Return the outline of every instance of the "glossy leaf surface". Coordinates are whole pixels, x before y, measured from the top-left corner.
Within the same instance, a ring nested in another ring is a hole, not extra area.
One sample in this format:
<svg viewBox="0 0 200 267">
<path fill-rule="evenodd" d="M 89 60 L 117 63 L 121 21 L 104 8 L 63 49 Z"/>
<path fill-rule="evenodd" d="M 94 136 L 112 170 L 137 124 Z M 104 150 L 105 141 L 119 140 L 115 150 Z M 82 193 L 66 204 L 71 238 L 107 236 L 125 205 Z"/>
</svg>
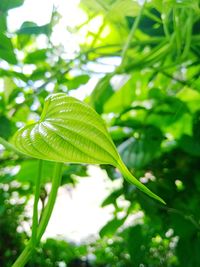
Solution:
<svg viewBox="0 0 200 267">
<path fill-rule="evenodd" d="M 63 93 L 56 93 L 46 98 L 42 115 L 40 121 L 22 128 L 15 134 L 13 142 L 17 149 L 21 152 L 29 156 L 45 160 L 60 162 L 82 163 L 99 164 L 110 164 L 118 167 L 127 180 L 134 184 L 144 192 L 162 202 L 164 202 L 137 180 L 128 170 L 122 161 L 110 137 L 103 120 L 101 118 L 90 106 L 72 97 L 70 97 Z"/>
</svg>

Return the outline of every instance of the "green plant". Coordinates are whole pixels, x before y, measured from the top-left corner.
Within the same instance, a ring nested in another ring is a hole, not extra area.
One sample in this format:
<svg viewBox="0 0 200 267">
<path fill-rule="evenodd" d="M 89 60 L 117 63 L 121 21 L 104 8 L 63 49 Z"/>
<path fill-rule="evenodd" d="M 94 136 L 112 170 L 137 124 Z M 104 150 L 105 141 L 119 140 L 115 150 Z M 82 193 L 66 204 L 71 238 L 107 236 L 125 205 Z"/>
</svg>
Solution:
<svg viewBox="0 0 200 267">
<path fill-rule="evenodd" d="M 4 140 L 10 140 L 16 130 L 22 126 L 35 122 L 41 113 L 44 100 L 51 90 L 54 93 L 64 92 L 70 95 L 78 95 L 84 91 L 84 87 L 87 82 L 87 101 L 105 120 L 112 138 L 123 161 L 130 171 L 137 177 L 141 177 L 147 186 L 154 192 L 159 192 L 167 202 L 167 207 L 159 205 L 144 195 L 132 185 L 123 180 L 123 184 L 107 196 L 102 206 L 113 205 L 113 217 L 100 231 L 101 241 L 104 235 L 108 240 L 99 249 L 99 262 L 104 259 L 103 266 L 126 266 L 128 262 L 132 266 L 142 265 L 150 267 L 170 267 L 174 266 L 189 267 L 200 266 L 199 248 L 200 244 L 200 217 L 199 208 L 200 179 L 199 172 L 200 150 L 199 134 L 200 124 L 199 116 L 200 88 L 199 72 L 200 68 L 200 0 L 189 1 L 185 0 L 142 1 L 146 3 L 142 6 L 138 1 L 122 0 L 81 0 L 80 4 L 86 15 L 85 20 L 72 29 L 72 36 L 85 35 L 78 44 L 79 49 L 72 51 L 57 40 L 56 45 L 50 33 L 57 31 L 59 15 L 55 9 L 46 25 L 37 26 L 34 22 L 25 22 L 12 33 L 7 26 L 6 20 L 9 9 L 23 4 L 23 0 L 0 0 L 0 59 L 4 64 L 0 64 L 0 129 L 1 143 L 17 152 L 16 148 Z M 19 158 L 12 152 L 2 150 L 0 145 L 0 183 L 6 183 L 13 180 L 21 180 L 23 184 L 32 183 L 30 188 L 34 188 L 37 175 L 33 172 L 38 166 L 38 159 L 27 158 L 22 154 Z M 122 230 L 137 213 L 143 211 L 143 219 L 131 221 L 131 230 L 116 243 L 109 253 L 108 246 L 112 247 L 111 241 L 117 239 Z M 49 182 L 55 162 L 42 161 L 42 183 Z M 84 166 L 64 164 L 63 169 L 68 180 L 71 173 L 78 175 L 77 170 Z M 112 180 L 119 178 L 120 174 L 113 166 L 104 164 L 100 166 L 105 169 Z M 39 39 L 41 35 L 47 39 L 41 48 Z M 21 170 L 13 175 L 12 169 L 16 166 Z M 127 206 L 121 206 L 121 200 L 125 200 Z M 158 240 L 154 243 L 151 239 L 158 236 Z M 124 252 L 118 261 L 118 257 L 120 251 Z M 94 79 L 98 80 L 97 84 L 90 83 Z M 88 89 L 94 89 L 90 95 Z M 178 240 L 171 244 L 172 239 Z M 67 36 L 70 30 L 66 28 Z M 9 263 L 13 260 L 11 255 Z M 4 227 L 7 232 L 6 222 Z M 68 14 L 60 14 L 64 17 Z M 107 63 L 111 68 L 107 69 Z"/>
<path fill-rule="evenodd" d="M 1 184 L 0 187 L 0 266 L 4 266 L 8 267 L 11 266 L 16 257 L 24 247 L 24 241 L 27 235 L 23 227 L 22 221 L 28 223 L 30 219 L 25 214 L 24 209 L 25 211 L 25 206 L 29 197 L 31 189 L 30 187 L 24 188 L 18 183 L 10 183 L 6 184 Z"/>
<path fill-rule="evenodd" d="M 13 265 L 13 267 L 23 267 L 29 259 L 31 254 L 39 242 L 46 228 L 52 212 L 56 198 L 57 192 L 61 182 L 63 162 L 98 164 L 109 164 L 118 168 L 126 179 L 152 198 L 154 198 L 162 203 L 166 203 L 162 199 L 153 193 L 145 186 L 136 179 L 128 170 L 121 159 L 107 131 L 105 124 L 99 115 L 88 105 L 74 98 L 70 97 L 63 93 L 59 93 L 48 96 L 44 104 L 44 108 L 39 121 L 33 124 L 24 127 L 17 131 L 13 138 L 14 150 L 19 152 L 27 156 L 39 159 L 38 175 L 36 184 L 35 197 L 33 212 L 32 235 L 28 244 L 22 253 Z M 41 176 L 42 164 L 42 160 L 54 161 L 55 165 L 52 180 L 52 189 L 47 204 L 40 220 L 38 213 L 38 204 L 40 193 Z M 12 148 L 12 145 L 8 145 L 8 148 Z"/>
</svg>

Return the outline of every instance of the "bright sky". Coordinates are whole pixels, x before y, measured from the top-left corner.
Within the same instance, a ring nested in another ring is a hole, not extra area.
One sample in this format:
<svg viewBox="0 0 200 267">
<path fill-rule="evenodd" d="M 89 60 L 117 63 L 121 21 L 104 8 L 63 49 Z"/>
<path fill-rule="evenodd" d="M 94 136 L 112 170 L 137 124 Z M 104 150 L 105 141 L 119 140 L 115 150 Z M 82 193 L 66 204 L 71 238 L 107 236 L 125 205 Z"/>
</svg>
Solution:
<svg viewBox="0 0 200 267">
<path fill-rule="evenodd" d="M 79 242 L 85 239 L 90 236 L 95 236 L 96 238 L 98 232 L 101 228 L 107 221 L 111 219 L 111 215 L 113 210 L 113 206 L 108 206 L 105 208 L 99 208 L 102 201 L 109 193 L 111 189 L 115 186 L 116 188 L 119 186 L 120 180 L 113 184 L 107 177 L 106 173 L 96 166 L 90 166 L 89 172 L 91 176 L 87 178 L 80 178 L 80 182 L 75 190 L 69 190 L 68 191 L 69 187 L 65 187 L 60 189 L 54 212 L 44 237 L 51 236 L 59 236 L 60 238 L 67 237 L 68 240 Z"/>
<path fill-rule="evenodd" d="M 84 22 L 87 18 L 86 14 L 78 7 L 80 0 L 41 0 L 43 1 L 35 0 L 36 1 L 30 0 L 25 0 L 24 4 L 20 7 L 9 11 L 8 23 L 8 27 L 11 32 L 13 32 L 20 28 L 20 27 L 24 21 L 30 21 L 34 22 L 39 26 L 44 25 L 50 22 L 52 13 L 53 7 L 56 7 L 61 16 L 61 18 L 58 25 L 55 26 L 51 39 L 51 40 L 55 45 L 62 44 L 65 48 L 68 53 L 71 54 L 78 49 L 78 44 L 80 41 L 81 36 L 73 35 L 66 30 L 67 27 L 71 27 L 71 28 Z M 42 49 L 42 42 L 40 42 Z M 42 39 L 42 36 L 38 37 Z"/>
<path fill-rule="evenodd" d="M 64 24 L 72 27 L 84 21 L 86 16 L 83 12 L 78 6 L 80 1 L 78 0 L 41 0 L 43 1 L 38 0 L 32 1 L 34 0 L 25 0 L 24 5 L 19 8 L 13 9 L 9 11 L 9 27 L 11 31 L 19 28 L 24 21 L 33 21 L 39 25 L 47 24 L 50 20 L 53 7 L 54 6 L 58 9 L 59 13 L 63 16 L 62 22 L 64 22 Z M 17 19 L 15 18 L 17 14 Z"/>
<path fill-rule="evenodd" d="M 53 237 L 57 236 L 79 242 L 87 237 L 91 235 L 96 235 L 98 231 L 111 217 L 112 208 L 110 207 L 103 209 L 99 207 L 104 198 L 107 196 L 113 185 L 104 172 L 98 167 L 90 167 L 90 177 L 86 178 L 81 178 L 79 183 L 76 189 L 70 192 L 64 188 L 60 189 L 54 211 L 48 227 L 44 237 Z M 20 28 L 21 24 L 25 21 L 33 21 L 39 25 L 43 25 L 49 22 L 53 6 L 54 4 L 63 17 L 60 21 L 59 25 L 57 26 L 53 35 L 53 39 L 54 43 L 62 43 L 70 52 L 77 48 L 77 42 L 76 38 L 71 36 L 66 30 L 67 25 L 68 26 L 72 27 L 82 22 L 86 19 L 86 15 L 78 7 L 79 0 L 26 0 L 22 7 L 14 9 L 9 12 L 8 22 L 9 30 L 12 32 Z M 84 87 L 81 90 L 82 95 L 80 95 L 80 90 L 76 92 L 76 98 L 82 98 L 85 94 Z M 96 81 L 92 81 L 92 85 L 88 85 L 91 89 Z M 119 187 L 120 181 L 117 181 Z"/>
</svg>

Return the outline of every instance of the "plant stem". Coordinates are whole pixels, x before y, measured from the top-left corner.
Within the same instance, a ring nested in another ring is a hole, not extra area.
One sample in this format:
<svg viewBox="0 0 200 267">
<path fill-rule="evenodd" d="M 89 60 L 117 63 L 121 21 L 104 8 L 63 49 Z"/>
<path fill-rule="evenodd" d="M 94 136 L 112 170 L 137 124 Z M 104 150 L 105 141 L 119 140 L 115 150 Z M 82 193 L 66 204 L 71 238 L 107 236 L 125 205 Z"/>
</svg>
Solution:
<svg viewBox="0 0 200 267">
<path fill-rule="evenodd" d="M 51 191 L 49 197 L 48 201 L 46 206 L 40 223 L 38 227 L 36 242 L 37 243 L 39 243 L 44 233 L 47 226 L 52 213 L 56 198 L 62 175 L 62 169 L 63 163 L 55 163 L 54 171 L 53 174 Z M 13 263 L 12 267 L 24 267 L 25 265 L 28 261 L 33 251 L 33 249 L 32 240 L 30 240 L 25 248 L 14 264 Z"/>
<path fill-rule="evenodd" d="M 135 21 L 132 27 L 127 40 L 123 48 L 121 56 L 122 57 L 121 66 L 123 66 L 126 56 L 128 50 L 131 44 L 132 39 L 139 25 L 139 23 L 141 19 L 144 9 L 146 2 L 146 0 L 141 8 L 139 13 L 135 20 Z"/>
<path fill-rule="evenodd" d="M 40 223 L 37 234 L 37 240 L 41 241 L 40 240 L 45 231 L 50 218 L 52 213 L 56 198 L 59 186 L 60 186 L 61 182 L 62 175 L 62 171 L 63 163 L 55 163 L 54 171 L 53 175 L 52 186 L 48 201 L 47 205 L 46 206 L 42 217 Z"/>
<path fill-rule="evenodd" d="M 22 252 L 18 258 L 12 266 L 13 267 L 24 267 L 27 262 L 29 259 L 31 255 L 33 250 L 32 244 L 33 243 L 29 241 L 25 248 Z"/>
<path fill-rule="evenodd" d="M 15 147 L 16 146 L 14 146 L 10 143 L 1 137 L 0 138 L 0 144 L 2 144 L 6 149 L 14 151 L 15 153 L 21 156 L 23 155 L 24 156 L 23 154 L 18 151 Z"/>
<path fill-rule="evenodd" d="M 42 165 L 43 161 L 41 160 L 39 160 L 38 169 L 38 173 L 36 181 L 35 190 L 34 204 L 33 209 L 33 213 L 32 230 L 32 236 L 31 238 L 33 247 L 35 248 L 37 243 L 37 237 L 38 219 L 38 204 L 40 195 L 40 191 L 41 177 Z"/>
</svg>

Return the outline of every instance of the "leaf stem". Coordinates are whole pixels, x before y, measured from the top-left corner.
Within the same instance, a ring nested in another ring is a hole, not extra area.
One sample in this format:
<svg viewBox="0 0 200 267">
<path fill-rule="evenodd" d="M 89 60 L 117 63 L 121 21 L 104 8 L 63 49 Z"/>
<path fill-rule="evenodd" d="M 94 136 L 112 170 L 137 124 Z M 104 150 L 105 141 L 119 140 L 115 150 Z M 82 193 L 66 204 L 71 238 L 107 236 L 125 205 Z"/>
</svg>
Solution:
<svg viewBox="0 0 200 267">
<path fill-rule="evenodd" d="M 45 231 L 52 213 L 56 198 L 59 186 L 60 186 L 62 174 L 62 169 L 63 163 L 55 163 L 55 165 L 53 175 L 51 191 L 49 197 L 48 201 L 43 214 L 42 218 L 38 227 L 36 242 L 37 243 L 39 243 Z M 24 267 L 25 265 L 28 261 L 31 256 L 33 249 L 32 240 L 30 240 L 25 248 L 14 264 L 13 263 L 12 267 Z"/>
<path fill-rule="evenodd" d="M 52 213 L 56 198 L 59 186 L 60 186 L 61 182 L 62 175 L 62 171 L 63 163 L 55 163 L 54 171 L 53 175 L 52 186 L 48 201 L 42 217 L 40 223 L 37 234 L 37 240 L 41 241 L 40 240 L 41 238 L 44 233 L 50 218 Z"/>
<path fill-rule="evenodd" d="M 16 147 L 1 137 L 0 138 L 0 144 L 2 144 L 6 149 L 14 151 L 15 153 L 21 156 L 23 156 L 21 155 L 25 156 L 15 148 Z"/>
<path fill-rule="evenodd" d="M 40 191 L 41 177 L 42 167 L 43 161 L 41 160 L 39 160 L 38 169 L 38 173 L 36 181 L 35 190 L 34 204 L 33 209 L 33 214 L 32 231 L 32 237 L 31 237 L 33 248 L 35 248 L 37 244 L 37 237 L 38 219 L 38 204 L 40 195 Z"/>
</svg>

